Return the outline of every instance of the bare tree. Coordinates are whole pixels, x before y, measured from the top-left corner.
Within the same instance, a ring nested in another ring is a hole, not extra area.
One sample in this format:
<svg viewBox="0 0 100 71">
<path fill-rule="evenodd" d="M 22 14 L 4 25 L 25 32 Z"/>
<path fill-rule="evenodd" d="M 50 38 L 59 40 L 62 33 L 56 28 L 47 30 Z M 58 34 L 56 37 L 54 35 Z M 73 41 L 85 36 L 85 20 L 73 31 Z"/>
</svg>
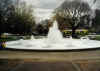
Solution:
<svg viewBox="0 0 100 71">
<path fill-rule="evenodd" d="M 20 0 L 0 0 L 0 35 L 3 33 L 8 33 L 19 34 L 23 34 L 21 35 L 26 34 L 32 34 L 33 30 L 34 32 L 35 21 L 34 10 L 32 6 L 31 5 L 27 5 L 26 2 L 20 2 Z"/>
<path fill-rule="evenodd" d="M 27 5 L 26 2 L 20 2 L 20 0 L 16 0 L 18 1 L 15 3 L 13 12 L 11 13 L 8 19 L 8 24 L 10 24 L 9 27 L 9 32 L 13 33 L 14 34 L 28 35 L 31 35 L 34 30 L 35 25 L 35 21 L 34 10 L 32 6 L 31 5 Z"/>
<path fill-rule="evenodd" d="M 6 22 L 7 22 L 7 18 L 9 14 L 11 11 L 10 12 L 9 8 L 12 4 L 12 0 L 0 0 L 0 35 L 5 32 L 6 32 L 7 27 Z"/>
<path fill-rule="evenodd" d="M 72 31 L 72 37 L 75 38 L 76 36 L 76 34 L 75 33 L 77 28 L 78 28 L 83 17 L 89 17 L 92 12 L 92 11 L 88 4 L 87 3 L 80 0 L 77 0 L 73 1 L 66 1 L 63 3 L 62 4 L 62 5 L 55 10 L 57 16 L 62 17 L 64 20 L 65 22 L 67 19 L 67 23 L 65 24 L 69 23 L 71 27 Z"/>
</svg>

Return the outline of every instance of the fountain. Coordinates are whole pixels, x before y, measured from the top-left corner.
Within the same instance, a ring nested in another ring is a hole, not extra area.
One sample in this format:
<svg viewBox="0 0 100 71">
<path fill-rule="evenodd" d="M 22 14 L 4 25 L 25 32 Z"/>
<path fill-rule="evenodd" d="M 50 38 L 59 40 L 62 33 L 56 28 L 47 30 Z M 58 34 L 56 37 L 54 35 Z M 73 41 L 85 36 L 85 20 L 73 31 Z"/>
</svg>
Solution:
<svg viewBox="0 0 100 71">
<path fill-rule="evenodd" d="M 21 39 L 19 40 L 6 42 L 7 47 L 6 48 L 13 49 L 17 49 L 32 50 L 70 50 L 83 49 L 87 49 L 100 48 L 100 41 L 93 40 L 87 39 L 89 38 L 85 39 L 84 38 L 78 39 L 72 39 L 72 37 L 68 38 L 63 38 L 63 37 L 59 29 L 58 30 L 58 25 L 56 21 L 54 21 L 53 25 L 54 26 L 50 28 L 47 38 L 45 37 L 46 38 L 36 39 L 35 40 L 34 35 L 33 37 L 32 35 L 30 40 L 25 40 Z M 89 0 L 83 0 L 89 3 L 88 4 L 90 5 L 90 8 L 92 6 L 91 10 L 92 9 L 94 11 L 96 7 L 96 5 L 93 5 L 93 1 L 92 3 L 88 2 L 92 0 L 87 1 Z M 93 17 L 94 16 L 90 17 L 93 18 Z M 94 13 L 93 15 L 95 16 Z"/>
<path fill-rule="evenodd" d="M 56 21 L 55 21 L 53 25 L 53 27 L 51 27 L 48 35 L 48 42 L 54 43 L 61 42 L 61 41 L 63 38 L 61 33 L 58 29 L 58 25 Z"/>
<path fill-rule="evenodd" d="M 53 27 L 50 28 L 49 33 L 47 38 L 37 39 L 33 38 L 35 37 L 33 36 L 32 35 L 30 40 L 23 40 L 23 39 L 15 41 L 11 41 L 6 43 L 7 47 L 7 48 L 14 49 L 19 49 L 34 50 L 71 50 L 80 49 L 84 49 L 99 48 L 100 46 L 100 41 L 85 39 L 77 39 L 67 38 L 63 38 L 61 33 L 60 30 L 58 30 L 57 22 L 56 21 L 53 23 Z"/>
</svg>

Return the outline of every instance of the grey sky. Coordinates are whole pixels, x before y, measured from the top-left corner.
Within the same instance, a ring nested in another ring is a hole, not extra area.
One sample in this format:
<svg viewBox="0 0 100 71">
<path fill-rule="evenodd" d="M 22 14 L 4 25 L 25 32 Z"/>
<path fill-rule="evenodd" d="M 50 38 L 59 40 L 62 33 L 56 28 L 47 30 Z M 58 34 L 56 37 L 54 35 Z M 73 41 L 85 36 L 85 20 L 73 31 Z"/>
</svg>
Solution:
<svg viewBox="0 0 100 71">
<path fill-rule="evenodd" d="M 35 13 L 37 19 L 40 20 L 38 19 L 42 20 L 45 19 L 49 19 L 51 17 L 53 10 L 59 6 L 64 0 L 34 0 L 33 3 L 35 7 L 35 11 L 36 15 Z"/>
<path fill-rule="evenodd" d="M 38 3 L 38 5 L 36 5 L 36 7 L 48 9 L 53 9 L 57 7 L 63 0 L 34 0 L 34 2 Z M 36 1 L 37 1 L 38 2 L 36 2 Z"/>
<path fill-rule="evenodd" d="M 64 0 L 18 0 L 21 2 L 19 3 L 26 2 L 27 5 L 31 5 L 35 8 L 32 9 L 34 9 L 36 20 L 37 18 L 39 22 L 39 20 L 49 19 L 51 17 L 53 10 L 59 6 Z M 13 1 L 14 1 L 15 0 L 13 0 Z"/>
<path fill-rule="evenodd" d="M 38 20 L 41 19 L 42 20 L 47 18 L 51 18 L 49 17 L 51 16 L 54 9 L 58 7 L 61 3 L 65 1 L 66 0 L 22 0 L 22 1 L 26 1 L 26 3 L 30 5 L 30 4 L 34 6 L 35 10 L 34 8 L 36 14 L 35 15 Z M 93 8 L 98 7 L 99 9 L 100 5 L 99 7 L 100 0 L 97 0 L 96 5 L 97 6 L 93 6 Z M 94 0 L 83 0 L 86 1 L 90 4 L 92 4 L 92 1 Z M 72 0 L 70 0 L 70 1 L 71 1 Z M 21 0 L 20 0 L 20 1 L 21 1 Z"/>
</svg>

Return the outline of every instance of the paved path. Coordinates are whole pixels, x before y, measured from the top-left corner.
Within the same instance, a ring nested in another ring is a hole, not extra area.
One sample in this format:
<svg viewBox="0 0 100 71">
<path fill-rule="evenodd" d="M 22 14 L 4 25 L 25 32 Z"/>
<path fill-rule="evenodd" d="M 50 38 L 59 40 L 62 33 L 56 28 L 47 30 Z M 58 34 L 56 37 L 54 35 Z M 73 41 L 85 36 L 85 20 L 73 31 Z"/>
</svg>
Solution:
<svg viewBox="0 0 100 71">
<path fill-rule="evenodd" d="M 96 49 L 98 50 L 94 50 L 82 51 L 76 51 L 72 52 L 74 51 L 70 51 L 66 52 L 68 51 L 64 52 L 38 52 L 30 51 L 32 52 L 28 51 L 14 51 L 6 50 L 0 51 L 0 59 L 32 59 L 36 61 L 63 61 L 61 60 L 65 61 L 68 60 L 66 61 L 79 60 L 85 60 L 89 59 L 87 60 L 92 59 L 100 59 L 100 49 Z"/>
<path fill-rule="evenodd" d="M 76 51 L 72 52 L 74 51 L 62 52 L 36 52 L 30 51 L 32 52 L 28 51 L 14 51 L 6 50 L 0 51 L 0 71 L 100 71 L 100 49 L 96 50 L 92 50 L 84 51 Z"/>
</svg>

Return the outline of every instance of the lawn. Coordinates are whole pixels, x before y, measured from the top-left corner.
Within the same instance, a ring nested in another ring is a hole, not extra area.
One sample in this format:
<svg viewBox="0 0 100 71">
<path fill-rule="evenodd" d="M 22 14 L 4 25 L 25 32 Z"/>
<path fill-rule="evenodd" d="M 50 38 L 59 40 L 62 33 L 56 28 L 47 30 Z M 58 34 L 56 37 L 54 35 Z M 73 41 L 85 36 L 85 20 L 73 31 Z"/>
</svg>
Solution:
<svg viewBox="0 0 100 71">
<path fill-rule="evenodd" d="M 0 42 L 4 42 L 11 41 L 19 40 L 21 38 L 13 36 L 12 36 L 8 36 L 6 37 L 2 37 L 0 40 Z"/>
<path fill-rule="evenodd" d="M 0 43 L 1 42 L 13 41 L 21 39 L 23 37 L 17 36 L 7 36 L 9 37 L 4 37 L 0 39 Z M 100 42 L 100 36 L 96 36 L 95 38 L 90 38 L 93 40 L 99 40 Z M 29 36 L 25 36 L 26 38 L 24 39 L 29 39 L 30 37 Z"/>
<path fill-rule="evenodd" d="M 30 39 L 30 36 L 5 36 L 7 37 L 3 37 L 0 39 L 0 43 L 1 42 L 13 41 L 21 39 Z"/>
<path fill-rule="evenodd" d="M 94 40 L 99 40 L 100 42 L 100 36 L 96 36 L 96 37 L 92 39 Z"/>
</svg>

